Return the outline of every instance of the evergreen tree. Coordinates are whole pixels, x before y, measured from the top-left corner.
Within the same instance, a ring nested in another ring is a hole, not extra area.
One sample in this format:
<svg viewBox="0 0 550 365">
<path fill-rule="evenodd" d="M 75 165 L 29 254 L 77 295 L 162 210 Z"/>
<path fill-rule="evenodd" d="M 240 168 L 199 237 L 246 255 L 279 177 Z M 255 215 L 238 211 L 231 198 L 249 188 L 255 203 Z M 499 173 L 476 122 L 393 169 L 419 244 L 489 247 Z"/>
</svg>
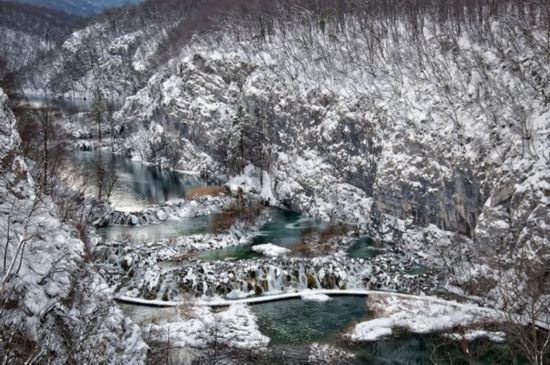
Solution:
<svg viewBox="0 0 550 365">
<path fill-rule="evenodd" d="M 233 121 L 229 135 L 228 150 L 228 160 L 231 171 L 240 174 L 244 170 L 245 160 L 245 152 L 248 148 L 249 144 L 249 131 L 250 127 L 248 118 L 242 106 L 239 106 L 235 117 Z"/>
<path fill-rule="evenodd" d="M 104 97 L 102 91 L 97 87 L 96 87 L 93 98 L 92 103 L 92 108 L 93 118 L 96 123 L 98 127 L 98 139 L 101 144 L 102 137 L 101 126 L 105 109 Z"/>
</svg>

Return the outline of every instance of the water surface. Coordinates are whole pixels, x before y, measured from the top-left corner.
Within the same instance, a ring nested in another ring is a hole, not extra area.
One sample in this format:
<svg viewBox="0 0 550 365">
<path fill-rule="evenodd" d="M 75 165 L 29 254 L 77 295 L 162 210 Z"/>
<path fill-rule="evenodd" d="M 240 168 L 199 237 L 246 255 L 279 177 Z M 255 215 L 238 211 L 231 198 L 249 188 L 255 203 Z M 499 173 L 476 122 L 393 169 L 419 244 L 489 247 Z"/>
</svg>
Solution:
<svg viewBox="0 0 550 365">
<path fill-rule="evenodd" d="M 305 301 L 300 299 L 296 299 L 264 303 L 252 307 L 258 319 L 260 331 L 271 338 L 271 343 L 275 345 L 288 344 L 306 344 L 314 342 L 333 342 L 338 335 L 342 333 L 353 324 L 367 318 L 366 297 L 343 296 L 333 298 L 326 302 Z"/>
<path fill-rule="evenodd" d="M 145 164 L 138 161 L 132 161 L 123 156 L 106 152 L 92 151 L 69 151 L 66 160 L 74 175 L 86 178 L 85 183 L 89 185 L 91 192 L 95 191 L 96 171 L 100 165 L 107 171 L 112 171 L 116 176 L 116 183 L 110 200 L 116 209 L 126 211 L 139 210 L 151 205 L 164 203 L 170 200 L 185 198 L 187 191 L 192 188 L 207 185 L 207 182 L 197 176 L 184 174 Z"/>
<path fill-rule="evenodd" d="M 347 252 L 348 257 L 355 258 L 367 258 L 374 257 L 382 252 L 380 249 L 373 246 L 374 241 L 369 237 L 362 237 L 353 242 Z"/>
<path fill-rule="evenodd" d="M 342 337 L 355 323 L 367 320 L 373 316 L 368 311 L 365 297 L 343 296 L 331 298 L 328 302 L 314 302 L 295 299 L 260 304 L 251 306 L 257 317 L 260 331 L 271 338 L 270 346 L 277 352 L 284 351 L 289 346 L 303 346 L 314 342 L 331 345 L 354 354 L 355 358 L 345 364 L 394 365 L 420 365 L 431 364 L 434 360 L 439 364 L 467 364 L 467 356 L 459 343 L 437 335 L 398 334 L 375 341 L 358 344 L 349 343 Z M 468 343 L 468 350 L 477 360 L 476 364 L 481 365 L 504 364 L 527 364 L 505 345 L 493 343 L 486 340 L 479 340 Z M 301 357 L 293 358 L 292 351 L 288 351 L 282 362 L 278 356 L 270 360 L 272 364 L 288 364 L 300 363 Z"/>
<path fill-rule="evenodd" d="M 98 234 L 107 242 L 114 241 L 122 241 L 134 243 L 144 243 L 153 242 L 165 239 L 174 239 L 181 236 L 187 236 L 197 234 L 209 233 L 213 231 L 212 224 L 213 216 L 201 216 L 190 218 L 172 219 L 156 224 L 152 224 L 140 226 L 119 226 L 111 225 L 104 228 L 97 229 Z"/>
</svg>

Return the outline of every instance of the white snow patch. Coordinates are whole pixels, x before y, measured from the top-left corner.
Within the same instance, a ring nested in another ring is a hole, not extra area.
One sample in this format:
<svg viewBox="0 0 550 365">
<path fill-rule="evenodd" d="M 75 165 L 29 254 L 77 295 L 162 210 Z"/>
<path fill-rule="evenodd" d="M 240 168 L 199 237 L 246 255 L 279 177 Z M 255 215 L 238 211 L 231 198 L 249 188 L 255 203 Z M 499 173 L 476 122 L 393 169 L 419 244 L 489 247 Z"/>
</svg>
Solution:
<svg viewBox="0 0 550 365">
<path fill-rule="evenodd" d="M 314 293 L 305 292 L 301 294 L 301 299 L 305 301 L 324 302 L 329 301 L 331 298 L 327 295 L 326 294 Z"/>
<path fill-rule="evenodd" d="M 286 248 L 275 245 L 271 243 L 266 243 L 268 244 L 262 244 L 253 246 L 252 249 L 253 251 L 261 253 L 266 256 L 272 257 L 276 257 L 287 254 L 291 252 L 291 250 Z"/>
<path fill-rule="evenodd" d="M 471 304 L 463 304 L 453 301 L 448 301 L 426 297 L 426 299 L 420 298 L 407 298 L 395 295 L 391 296 L 371 295 L 368 299 L 369 308 L 377 314 L 378 318 L 359 323 L 346 336 L 355 342 L 368 341 L 373 341 L 392 334 L 395 327 L 414 333 L 427 333 L 446 330 L 458 326 L 465 326 L 488 320 L 496 320 L 497 313 Z"/>
<path fill-rule="evenodd" d="M 259 331 L 254 314 L 247 305 L 236 304 L 230 306 L 227 310 L 217 313 L 206 307 L 200 306 L 181 308 L 175 316 L 158 324 L 144 324 L 144 332 L 161 341 L 165 341 L 169 338 L 171 346 L 181 348 L 185 347 L 204 348 L 215 341 L 219 344 L 241 348 L 255 348 L 267 345 L 270 339 Z"/>
</svg>

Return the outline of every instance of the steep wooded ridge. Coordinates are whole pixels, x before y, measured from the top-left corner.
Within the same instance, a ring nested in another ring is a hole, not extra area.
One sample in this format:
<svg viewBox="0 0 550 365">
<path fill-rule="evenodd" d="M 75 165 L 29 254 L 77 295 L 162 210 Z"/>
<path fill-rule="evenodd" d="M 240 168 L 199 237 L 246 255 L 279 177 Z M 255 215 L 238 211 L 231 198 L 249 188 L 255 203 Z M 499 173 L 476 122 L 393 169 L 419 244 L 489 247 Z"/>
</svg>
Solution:
<svg viewBox="0 0 550 365">
<path fill-rule="evenodd" d="M 88 25 L 75 32 L 57 47 L 52 58 L 44 60 L 30 71 L 19 74 L 21 90 L 28 94 L 46 94 L 71 98 L 91 98 L 94 89 L 97 85 L 111 98 L 123 98 L 133 94 L 142 87 L 154 71 L 174 54 L 179 47 L 189 40 L 193 32 L 205 26 L 204 5 L 209 1 L 183 1 L 166 0 L 162 1 L 150 1 L 133 6 L 110 10 L 88 21 Z"/>
<path fill-rule="evenodd" d="M 76 28 L 82 19 L 75 16 L 70 16 L 61 12 L 44 8 L 9 2 L 0 2 L 0 31 L 3 35 L 0 39 L 0 62 L 6 63 L 6 69 L 13 73 L 28 71 L 28 67 L 33 67 L 44 58 L 48 58 Z"/>
<path fill-rule="evenodd" d="M 271 174 L 271 185 L 277 199 L 290 207 L 329 219 L 366 224 L 386 232 L 385 222 L 402 232 L 404 222 L 418 228 L 432 224 L 449 232 L 457 232 L 478 242 L 480 247 L 500 247 L 527 238 L 522 232 L 531 219 L 547 219 L 548 171 L 549 64 L 545 61 L 548 50 L 548 7 L 541 2 L 457 2 L 442 7 L 430 2 L 408 2 L 403 8 L 377 2 L 348 3 L 348 8 L 323 8 L 312 10 L 298 6 L 272 5 L 274 10 L 237 17 L 227 13 L 221 30 L 199 36 L 149 79 L 147 85 L 130 99 L 118 116 L 124 130 L 126 151 L 150 162 L 186 169 L 211 168 L 214 173 L 240 174 L 248 163 Z M 546 227 L 533 223 L 529 231 L 544 241 Z"/>
</svg>

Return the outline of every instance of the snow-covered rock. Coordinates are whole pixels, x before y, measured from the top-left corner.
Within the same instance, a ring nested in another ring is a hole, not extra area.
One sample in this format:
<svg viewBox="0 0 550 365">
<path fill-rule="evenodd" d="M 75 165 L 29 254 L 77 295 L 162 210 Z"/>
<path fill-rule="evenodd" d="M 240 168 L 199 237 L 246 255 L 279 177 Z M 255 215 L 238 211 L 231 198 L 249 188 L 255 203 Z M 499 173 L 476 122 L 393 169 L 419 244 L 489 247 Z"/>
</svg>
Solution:
<svg viewBox="0 0 550 365">
<path fill-rule="evenodd" d="M 282 247 L 269 243 L 265 244 L 256 245 L 252 246 L 252 250 L 256 252 L 262 253 L 264 255 L 270 257 L 276 257 L 280 256 L 285 255 L 291 252 L 291 250 L 287 248 Z"/>
<path fill-rule="evenodd" d="M 498 321 L 499 315 L 496 311 L 482 308 L 472 304 L 463 304 L 452 301 L 447 301 L 431 297 L 421 298 L 409 298 L 396 295 L 371 295 L 368 299 L 368 306 L 376 315 L 375 319 L 359 323 L 345 336 L 354 342 L 369 341 L 374 341 L 393 334 L 395 330 L 426 334 L 427 333 L 449 330 L 459 326 L 466 326 Z"/>
<path fill-rule="evenodd" d="M 446 337 L 450 338 L 457 341 L 461 341 L 463 340 L 470 341 L 474 341 L 478 339 L 486 338 L 494 342 L 500 343 L 505 341 L 506 337 L 504 332 L 497 331 L 497 332 L 492 331 L 480 330 L 470 330 L 463 333 L 452 333 L 446 334 Z"/>
<path fill-rule="evenodd" d="M 247 305 L 233 305 L 223 311 L 216 313 L 206 307 L 189 307 L 184 314 L 158 324 L 144 324 L 144 330 L 152 339 L 161 342 L 169 342 L 172 347 L 181 348 L 190 347 L 203 349 L 210 345 L 216 344 L 246 349 L 256 348 L 265 346 L 269 343 L 269 339 L 259 331 L 255 315 Z"/>
<path fill-rule="evenodd" d="M 331 299 L 328 295 L 324 294 L 314 293 L 306 293 L 308 292 L 301 294 L 301 299 L 306 301 L 323 302 L 329 301 Z"/>
</svg>

